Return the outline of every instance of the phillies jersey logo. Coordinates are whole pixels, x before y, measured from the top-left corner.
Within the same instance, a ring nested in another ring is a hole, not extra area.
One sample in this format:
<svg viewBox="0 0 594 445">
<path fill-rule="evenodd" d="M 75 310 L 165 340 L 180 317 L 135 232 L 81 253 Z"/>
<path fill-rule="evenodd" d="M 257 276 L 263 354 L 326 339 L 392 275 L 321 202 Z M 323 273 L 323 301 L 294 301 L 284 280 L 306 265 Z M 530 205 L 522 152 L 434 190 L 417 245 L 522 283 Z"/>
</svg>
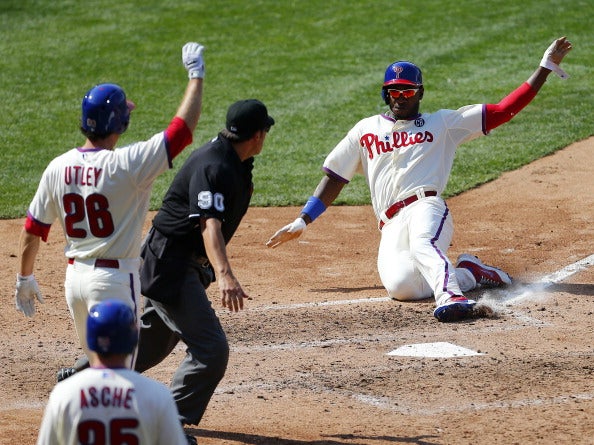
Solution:
<svg viewBox="0 0 594 445">
<path fill-rule="evenodd" d="M 385 135 L 384 140 L 381 140 L 378 135 L 371 133 L 364 134 L 360 139 L 360 145 L 367 150 L 368 157 L 371 161 L 375 155 L 380 155 L 384 153 L 388 153 L 409 146 L 426 142 L 432 142 L 434 139 L 434 135 L 429 131 L 420 131 L 415 133 L 403 131 L 397 131 L 392 133 L 392 137 L 388 134 Z"/>
</svg>

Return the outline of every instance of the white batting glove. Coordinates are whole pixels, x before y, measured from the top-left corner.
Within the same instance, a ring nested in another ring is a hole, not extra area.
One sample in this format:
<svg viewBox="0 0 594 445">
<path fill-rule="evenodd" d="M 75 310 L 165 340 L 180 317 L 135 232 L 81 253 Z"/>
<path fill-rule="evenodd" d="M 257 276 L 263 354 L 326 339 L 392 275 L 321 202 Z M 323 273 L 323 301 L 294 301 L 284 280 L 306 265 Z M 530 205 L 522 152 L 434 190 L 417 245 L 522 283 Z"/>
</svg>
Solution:
<svg viewBox="0 0 594 445">
<path fill-rule="evenodd" d="M 565 37 L 563 37 L 552 42 L 545 52 L 541 60 L 540 66 L 548 69 L 554 72 L 562 79 L 567 79 L 569 76 L 559 65 L 564 57 L 572 48 L 571 43 L 567 41 Z"/>
<path fill-rule="evenodd" d="M 32 317 L 35 313 L 35 297 L 41 303 L 45 303 L 33 274 L 26 276 L 17 275 L 15 298 L 17 310 L 22 311 L 26 317 Z"/>
<path fill-rule="evenodd" d="M 303 233 L 307 226 L 304 220 L 300 216 L 295 221 L 285 226 L 275 233 L 269 240 L 266 244 L 269 247 L 273 248 L 285 242 L 293 239 L 299 237 Z"/>
<path fill-rule="evenodd" d="M 199 78 L 204 78 L 205 72 L 205 66 L 202 54 L 205 48 L 205 47 L 195 42 L 189 42 L 184 45 L 182 49 L 182 60 L 184 66 L 188 72 L 188 76 L 190 79 Z"/>
</svg>

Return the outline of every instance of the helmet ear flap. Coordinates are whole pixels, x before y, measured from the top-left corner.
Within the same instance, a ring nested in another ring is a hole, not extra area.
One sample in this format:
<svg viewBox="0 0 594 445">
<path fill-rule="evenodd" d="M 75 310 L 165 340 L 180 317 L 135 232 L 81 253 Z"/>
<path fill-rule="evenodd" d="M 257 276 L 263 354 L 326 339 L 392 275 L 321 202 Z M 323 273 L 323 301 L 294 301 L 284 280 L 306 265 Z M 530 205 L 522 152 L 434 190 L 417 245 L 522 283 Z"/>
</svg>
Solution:
<svg viewBox="0 0 594 445">
<path fill-rule="evenodd" d="M 384 101 L 386 105 L 390 105 L 389 96 L 387 92 L 386 88 L 382 88 L 381 93 L 382 98 Z"/>
</svg>

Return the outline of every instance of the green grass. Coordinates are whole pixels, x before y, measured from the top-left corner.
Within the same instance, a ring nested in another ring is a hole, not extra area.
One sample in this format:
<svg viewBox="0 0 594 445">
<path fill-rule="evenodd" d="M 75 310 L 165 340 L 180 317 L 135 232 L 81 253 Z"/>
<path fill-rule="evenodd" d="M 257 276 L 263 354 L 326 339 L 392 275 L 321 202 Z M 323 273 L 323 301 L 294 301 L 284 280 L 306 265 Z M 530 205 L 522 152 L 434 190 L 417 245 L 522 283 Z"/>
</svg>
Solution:
<svg viewBox="0 0 594 445">
<path fill-rule="evenodd" d="M 551 40 L 565 34 L 576 46 L 563 63 L 571 78 L 564 82 L 552 75 L 537 98 L 519 116 L 487 137 L 478 139 L 460 147 L 446 195 L 457 194 L 593 134 L 594 108 L 591 62 L 594 58 L 594 38 L 591 31 L 592 0 L 528 0 L 524 1 L 432 0 L 421 2 L 387 3 L 382 1 L 326 0 L 208 0 L 79 1 L 75 0 L 1 0 L 0 5 L 0 101 L 2 108 L 0 115 L 0 218 L 23 217 L 44 168 L 52 158 L 83 141 L 78 129 L 80 100 L 85 91 L 96 83 L 109 81 L 121 84 L 137 105 L 129 130 L 123 135 L 120 145 L 149 137 L 167 125 L 181 98 L 186 80 L 181 61 L 181 46 L 190 39 L 206 44 L 206 77 L 203 113 L 193 145 L 175 160 L 175 168 L 158 179 L 153 191 L 152 208 L 157 208 L 173 176 L 191 150 L 213 137 L 222 126 L 228 105 L 239 98 L 256 97 L 265 102 L 277 123 L 270 132 L 265 149 L 256 161 L 254 205 L 277 206 L 302 204 L 319 182 L 324 157 L 357 120 L 384 110 L 379 91 L 386 66 L 398 59 L 410 59 L 423 68 L 426 92 L 421 111 L 458 107 L 470 103 L 496 102 L 531 75 Z M 342 193 L 337 204 L 369 204 L 365 182 L 359 176 Z"/>
</svg>

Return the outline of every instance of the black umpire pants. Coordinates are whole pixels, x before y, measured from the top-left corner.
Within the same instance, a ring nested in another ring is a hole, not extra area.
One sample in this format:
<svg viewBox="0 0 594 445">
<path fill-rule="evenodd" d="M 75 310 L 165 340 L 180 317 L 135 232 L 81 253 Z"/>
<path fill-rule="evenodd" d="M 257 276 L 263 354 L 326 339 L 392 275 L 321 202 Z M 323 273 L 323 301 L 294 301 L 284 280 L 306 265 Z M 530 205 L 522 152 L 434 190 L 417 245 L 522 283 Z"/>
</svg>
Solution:
<svg viewBox="0 0 594 445">
<path fill-rule="evenodd" d="M 145 306 L 141 320 L 139 345 L 135 368 L 138 372 L 142 372 L 158 364 L 168 356 L 181 339 L 187 347 L 185 356 L 172 378 L 171 387 L 182 424 L 195 424 L 199 423 L 217 386 L 225 374 L 229 356 L 229 347 L 225 333 L 206 293 L 198 271 L 190 267 L 180 278 L 182 282 L 174 304 L 166 304 L 145 297 Z"/>
</svg>

